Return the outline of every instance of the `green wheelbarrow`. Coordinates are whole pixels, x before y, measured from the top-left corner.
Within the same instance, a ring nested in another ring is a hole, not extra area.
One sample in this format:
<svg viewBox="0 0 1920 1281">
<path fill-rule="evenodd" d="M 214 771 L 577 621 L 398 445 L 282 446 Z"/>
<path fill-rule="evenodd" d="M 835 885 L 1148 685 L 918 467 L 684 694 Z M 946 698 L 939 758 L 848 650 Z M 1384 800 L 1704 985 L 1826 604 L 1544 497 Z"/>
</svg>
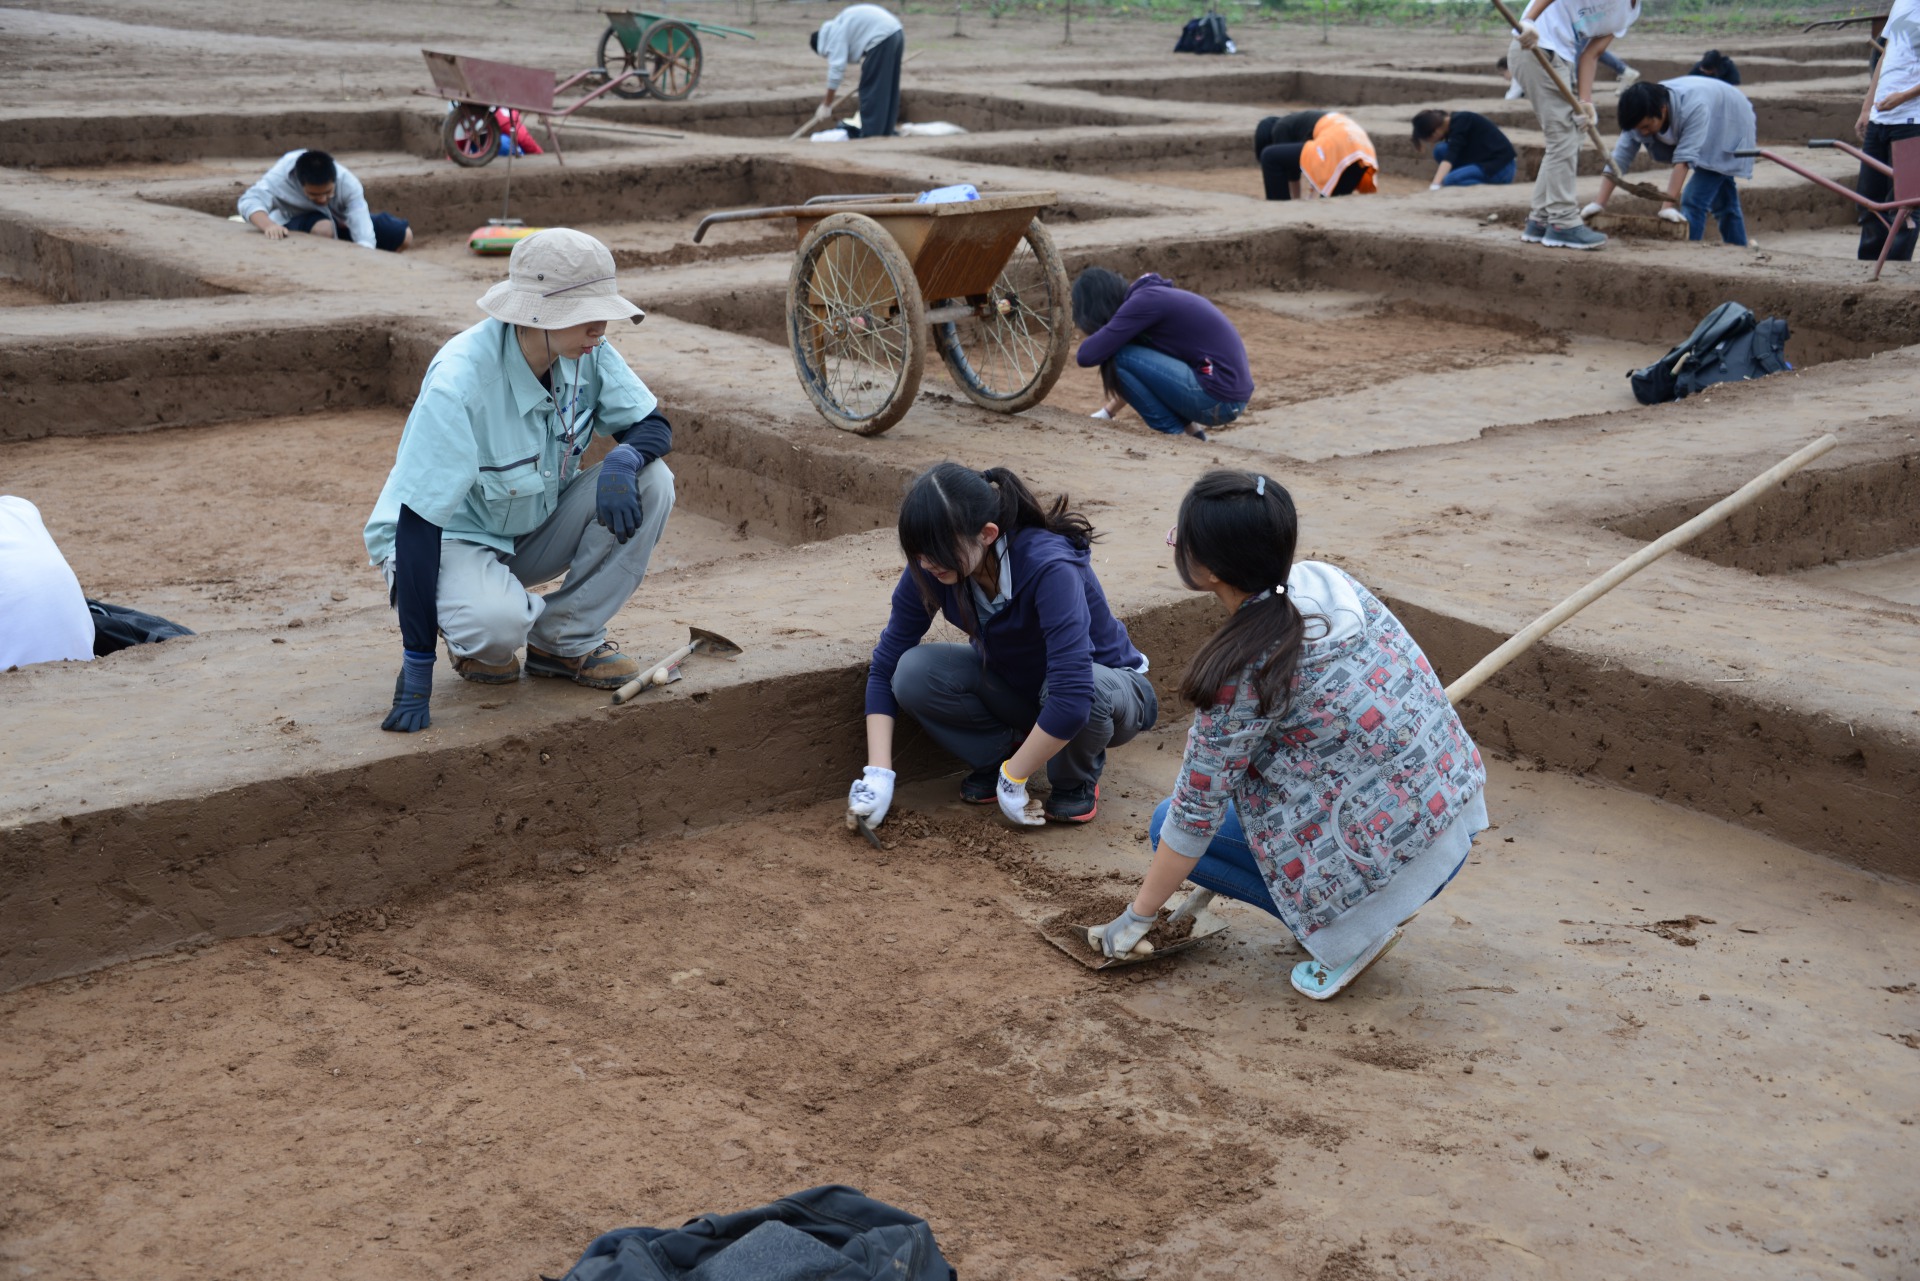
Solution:
<svg viewBox="0 0 1920 1281">
<path fill-rule="evenodd" d="M 701 34 L 758 38 L 745 30 L 647 12 L 603 10 L 610 23 L 599 41 L 597 66 L 613 81 L 612 93 L 625 98 L 651 97 L 669 101 L 684 100 L 698 84 L 702 67 Z"/>
</svg>

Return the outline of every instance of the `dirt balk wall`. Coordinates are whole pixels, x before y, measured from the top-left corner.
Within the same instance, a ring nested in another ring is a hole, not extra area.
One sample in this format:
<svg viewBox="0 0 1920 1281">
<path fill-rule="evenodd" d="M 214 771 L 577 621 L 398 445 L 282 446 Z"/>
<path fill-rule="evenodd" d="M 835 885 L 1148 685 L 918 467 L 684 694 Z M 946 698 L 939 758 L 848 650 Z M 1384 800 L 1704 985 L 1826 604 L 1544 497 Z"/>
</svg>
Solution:
<svg viewBox="0 0 1920 1281">
<path fill-rule="evenodd" d="M 348 910 L 441 891 L 464 877 L 567 862 L 584 855 L 841 795 L 865 761 L 863 694 L 867 667 L 862 663 L 751 683 L 554 723 L 535 734 L 391 758 L 370 766 L 268 780 L 212 796 L 111 809 L 21 826 L 0 839 L 0 991 L 192 944 L 264 932 Z M 1128 620 L 1140 644 L 1157 654 L 1189 654 L 1217 622 L 1211 601 L 1195 597 Z M 903 727 L 895 766 L 905 779 L 934 777 L 959 768 L 909 724 Z M 1184 716 L 1167 698 L 1179 664 L 1158 671 L 1164 716 Z M 821 832 L 823 841 L 847 836 L 836 829 Z"/>
<path fill-rule="evenodd" d="M 1775 706 L 1714 687 L 1603 665 L 1578 652 L 1545 643 L 1527 652 L 1465 700 L 1460 713 L 1482 750 L 1616 783 L 1882 874 L 1920 880 L 1920 846 L 1912 837 L 1915 798 L 1920 796 L 1920 745 L 1799 708 Z M 1497 632 L 1394 598 L 1387 602 L 1420 642 L 1446 680 L 1463 672 L 1506 638 Z"/>
<path fill-rule="evenodd" d="M 50 344 L 0 340 L 0 401 L 8 411 L 0 417 L 0 443 L 49 436 L 111 434 L 378 404 L 388 399 L 389 334 L 386 324 L 211 331 L 194 337 Z"/>
<path fill-rule="evenodd" d="M 107 116 L 14 117 L 0 134 L 0 165 L 16 167 L 47 165 L 94 166 L 130 163 L 182 163 L 212 157 L 276 157 L 321 139 L 331 151 L 400 151 L 422 156 L 439 154 L 438 119 L 429 107 L 358 109 L 316 107 L 282 112 L 172 114 L 152 112 Z"/>
</svg>

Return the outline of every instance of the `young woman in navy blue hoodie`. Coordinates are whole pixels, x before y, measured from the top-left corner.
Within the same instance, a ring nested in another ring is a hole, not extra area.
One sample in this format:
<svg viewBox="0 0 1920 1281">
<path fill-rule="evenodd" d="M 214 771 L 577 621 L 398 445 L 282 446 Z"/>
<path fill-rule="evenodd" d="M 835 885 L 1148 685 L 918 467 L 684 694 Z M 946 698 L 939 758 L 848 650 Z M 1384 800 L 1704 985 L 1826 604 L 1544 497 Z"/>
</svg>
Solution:
<svg viewBox="0 0 1920 1281">
<path fill-rule="evenodd" d="M 1157 720 L 1157 699 L 1145 675 L 1148 663 L 1110 610 L 1090 563 L 1091 524 L 1061 496 L 1045 509 L 1017 476 L 1003 467 L 979 471 L 944 461 L 917 477 L 899 511 L 899 536 L 907 564 L 893 592 L 890 619 L 873 653 L 866 693 L 868 764 L 850 791 L 849 818 L 875 827 L 884 819 L 893 796 L 892 753 L 896 718 L 904 708 L 940 745 L 970 767 L 960 794 L 969 804 L 998 804 L 1008 819 L 1020 825 L 1090 821 L 1098 810 L 1098 782 L 1108 747 L 1125 743 Z M 921 644 L 937 613 L 968 635 L 969 644 Z M 1039 808 L 1030 804 L 1026 782 L 1044 765 L 1052 791 Z"/>
</svg>

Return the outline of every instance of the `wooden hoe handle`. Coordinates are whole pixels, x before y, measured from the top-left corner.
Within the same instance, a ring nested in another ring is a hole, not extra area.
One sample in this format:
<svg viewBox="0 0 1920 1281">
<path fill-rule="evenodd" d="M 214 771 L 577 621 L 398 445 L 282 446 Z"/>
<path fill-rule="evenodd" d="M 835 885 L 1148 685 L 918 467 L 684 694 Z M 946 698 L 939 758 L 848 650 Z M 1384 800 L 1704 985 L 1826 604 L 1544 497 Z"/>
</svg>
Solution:
<svg viewBox="0 0 1920 1281">
<path fill-rule="evenodd" d="M 1837 446 L 1837 438 L 1829 433 L 1814 441 L 1760 475 L 1732 494 L 1628 557 L 1540 616 L 1481 660 L 1445 689 L 1449 700 L 1455 705 L 1533 644 L 1626 579 L 1734 513 L 1754 503 L 1765 491 Z"/>
<path fill-rule="evenodd" d="M 1639 197 L 1663 203 L 1669 201 L 1666 193 L 1651 185 L 1630 180 L 1613 169 L 1610 152 L 1594 126 L 1587 118 L 1579 100 L 1552 65 L 1549 57 L 1536 46 L 1530 52 L 1552 81 L 1560 95 L 1573 110 L 1588 138 L 1605 159 L 1605 172 L 1619 188 Z M 1490 0 L 1495 8 L 1514 31 L 1519 31 L 1521 21 L 1503 0 Z"/>
</svg>

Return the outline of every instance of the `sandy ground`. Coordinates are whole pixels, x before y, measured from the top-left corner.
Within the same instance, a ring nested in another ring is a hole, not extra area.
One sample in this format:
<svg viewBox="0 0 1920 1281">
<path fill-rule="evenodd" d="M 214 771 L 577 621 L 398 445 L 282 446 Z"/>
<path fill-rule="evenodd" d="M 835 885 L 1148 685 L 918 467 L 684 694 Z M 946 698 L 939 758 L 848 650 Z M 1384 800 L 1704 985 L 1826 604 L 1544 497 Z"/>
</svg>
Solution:
<svg viewBox="0 0 1920 1281">
<path fill-rule="evenodd" d="M 652 170 L 620 195 L 633 217 L 592 223 L 657 319 L 619 344 L 667 393 L 682 434 L 680 506 L 620 634 L 649 653 L 702 622 L 750 639 L 750 654 L 613 719 L 585 690 L 440 688 L 431 735 L 405 744 L 370 729 L 391 682 L 391 619 L 358 537 L 406 412 L 392 403 L 122 435 L 71 435 L 0 445 L 0 485 L 37 501 L 90 593 L 175 615 L 209 635 L 69 673 L 12 673 L 0 704 L 1 810 L 54 842 L 86 898 L 177 920 L 180 950 L 0 994 L 0 1276 L 557 1275 L 600 1230 L 752 1205 L 805 1185 L 842 1180 L 926 1215 L 966 1278 L 1884 1278 L 1920 1276 L 1912 1180 L 1920 1115 L 1920 893 L 1756 833 L 1764 808 L 1902 806 L 1920 571 L 1911 542 L 1867 540 L 1856 524 L 1905 525 L 1913 361 L 1886 350 L 1911 331 L 1911 267 L 1857 293 L 1847 228 L 1805 229 L 1785 201 L 1758 254 L 1643 242 L 1607 250 L 1628 302 L 1582 264 L 1507 256 L 1526 186 L 1429 197 L 1423 179 L 1388 173 L 1380 197 L 1277 209 L 1251 167 L 1054 168 L 1044 156 L 1125 135 L 1109 114 L 1224 130 L 1273 104 L 1157 95 L 1171 25 L 1014 19 L 909 15 L 925 79 L 1001 112 L 1030 169 L 985 169 L 1000 186 L 1048 184 L 1102 214 L 1055 227 L 1069 261 L 1185 262 L 1245 334 L 1260 388 L 1248 413 L 1207 447 L 1083 422 L 1100 397 L 1094 373 L 1071 367 L 1045 407 L 1006 421 L 954 402 L 934 362 L 920 404 L 888 437 L 852 444 L 815 421 L 768 331 L 787 249 L 741 229 L 695 251 L 682 213 L 707 199 Z M 1020 836 L 953 802 L 951 778 L 908 785 L 876 853 L 838 824 L 858 672 L 896 555 L 884 526 L 903 477 L 936 457 L 1015 462 L 1047 490 L 1070 489 L 1112 534 L 1096 555 L 1115 602 L 1166 635 L 1175 588 L 1158 541 L 1190 473 L 1209 463 L 1281 469 L 1307 499 L 1309 542 L 1435 608 L 1435 644 L 1508 631 L 1631 546 L 1612 525 L 1654 502 L 1689 511 L 1828 426 L 1873 478 L 1807 501 L 1835 542 L 1748 568 L 1678 557 L 1608 603 L 1479 718 L 1494 819 L 1468 870 L 1349 995 L 1322 1007 L 1289 989 L 1290 940 L 1248 908 L 1226 907 L 1232 933 L 1163 965 L 1093 975 L 1040 941 L 1032 922 L 1090 890 L 1122 896 L 1145 866 L 1144 827 L 1179 754 L 1182 715 L 1113 756 L 1095 824 Z M 475 286 L 505 271 L 447 234 L 396 262 L 335 250 L 275 255 L 165 201 L 251 180 L 267 154 L 253 110 L 418 109 L 421 41 L 566 68 L 581 61 L 603 21 L 589 4 L 394 3 L 342 11 L 226 0 L 63 0 L 0 10 L 0 102 L 87 139 L 224 113 L 244 154 L 0 172 L 8 272 L 64 263 L 95 292 L 63 307 L 38 286 L 0 279 L 0 341 L 29 373 L 87 340 L 178 341 L 117 379 L 154 400 L 222 338 L 303 322 L 383 337 L 396 368 L 471 319 Z M 1825 300 L 1809 374 L 1647 413 L 1621 377 L 1684 334 L 1705 294 Z M 1250 27 L 1229 73 L 1368 67 L 1368 126 L 1398 145 L 1413 101 L 1490 94 L 1496 41 L 1407 32 Z M 813 92 L 820 67 L 792 52 L 829 6 L 704 4 L 701 17 L 759 24 L 761 42 L 711 42 L 698 105 Z M 1191 244 L 1305 229 L 1324 255 L 1360 234 L 1394 241 L 1283 289 Z M 273 935 L 214 941 L 213 899 L 283 894 L 282 920 L 329 896 L 333 871 L 408 885 Z M 970 176 L 927 144 L 803 149 L 800 161 L 873 165 L 911 184 Z M 777 200 L 784 151 L 714 132 L 626 153 L 655 164 L 748 154 Z M 1768 127 L 1808 133 L 1852 84 L 1823 63 L 1820 82 L 1759 95 Z M 414 154 L 343 147 L 348 164 L 384 183 L 446 171 Z M 496 762 L 550 754 L 579 776 L 491 792 Z M 73 906 L 1 897 L 15 944 Z M 474 842 L 408 881 L 434 818 Z M 617 151 L 582 146 L 577 167 L 525 170 L 564 193 Z M 1536 767 L 1547 760 L 1639 787 L 1628 753 L 1668 800 Z M 1395 94 L 1390 76 L 1437 65 L 1476 74 Z M 1047 87 L 1098 71 L 1153 97 Z M 233 855 L 189 810 L 258 834 Z M 168 864 L 146 877 L 98 871 L 134 849 Z M 434 794 L 462 770 L 484 781 L 451 804 Z M 754 742 L 715 748 L 720 719 Z"/>
<path fill-rule="evenodd" d="M 951 779 L 908 790 L 877 854 L 843 830 L 832 805 L 465 884 L 279 938 L 244 940 L 0 998 L 9 1209 L 0 1256 L 17 1276 L 97 1277 L 125 1258 L 150 1276 L 556 1275 L 598 1230 L 753 1204 L 779 1190 L 842 1180 L 927 1215 L 964 1277 L 1521 1276 L 1901 1276 L 1920 1265 L 1906 1181 L 1878 1176 L 1920 1156 L 1920 1086 L 1905 1037 L 1920 1003 L 1920 895 L 1640 797 L 1496 764 L 1488 792 L 1496 822 L 1469 868 L 1350 997 L 1319 1007 L 1288 992 L 1285 933 L 1238 906 L 1228 935 L 1159 965 L 1094 975 L 1053 950 L 1026 924 L 1087 872 L 1119 895 L 1144 866 L 1143 828 L 1181 740 L 1163 732 L 1116 753 L 1093 826 L 1024 838 L 951 801 Z"/>
</svg>

